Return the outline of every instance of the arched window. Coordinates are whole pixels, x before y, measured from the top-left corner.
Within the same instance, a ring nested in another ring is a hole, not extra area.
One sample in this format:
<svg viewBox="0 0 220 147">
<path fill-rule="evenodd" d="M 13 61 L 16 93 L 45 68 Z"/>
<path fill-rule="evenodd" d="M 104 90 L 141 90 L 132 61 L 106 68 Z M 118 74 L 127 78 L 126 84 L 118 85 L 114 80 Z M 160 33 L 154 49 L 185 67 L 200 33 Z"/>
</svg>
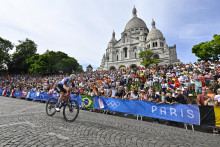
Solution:
<svg viewBox="0 0 220 147">
<path fill-rule="evenodd" d="M 135 46 L 132 51 L 131 59 L 132 58 L 136 58 L 136 56 L 137 48 Z"/>
<path fill-rule="evenodd" d="M 155 43 L 153 41 L 153 47 L 155 47 Z"/>
<path fill-rule="evenodd" d="M 118 54 L 117 56 L 117 62 L 118 60 Z"/>
<path fill-rule="evenodd" d="M 155 42 L 155 47 L 157 47 L 157 42 Z"/>
<path fill-rule="evenodd" d="M 126 59 L 127 57 L 127 48 L 124 48 L 124 53 Z"/>
<path fill-rule="evenodd" d="M 157 54 L 156 54 L 152 57 L 155 58 L 159 59 L 159 55 Z"/>
<path fill-rule="evenodd" d="M 136 51 L 135 53 L 135 59 L 136 57 Z"/>
</svg>

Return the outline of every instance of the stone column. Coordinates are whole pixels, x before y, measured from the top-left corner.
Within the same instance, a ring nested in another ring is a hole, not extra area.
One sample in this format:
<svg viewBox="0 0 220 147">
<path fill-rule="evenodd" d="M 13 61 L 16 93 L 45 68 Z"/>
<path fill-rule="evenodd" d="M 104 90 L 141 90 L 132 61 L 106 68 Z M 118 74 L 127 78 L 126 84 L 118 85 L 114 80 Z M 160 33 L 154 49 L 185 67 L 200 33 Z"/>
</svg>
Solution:
<svg viewBox="0 0 220 147">
<path fill-rule="evenodd" d="M 127 51 L 127 59 L 130 59 L 130 57 L 131 53 L 130 55 L 131 50 L 129 48 Z"/>
<path fill-rule="evenodd" d="M 123 52 L 119 51 L 119 55 L 118 60 L 122 60 L 122 53 Z"/>
<path fill-rule="evenodd" d="M 112 51 L 109 55 L 109 61 L 112 62 L 113 60 L 113 55 Z"/>
<path fill-rule="evenodd" d="M 151 50 L 153 47 L 153 43 L 154 42 L 150 41 L 150 46 Z"/>
</svg>

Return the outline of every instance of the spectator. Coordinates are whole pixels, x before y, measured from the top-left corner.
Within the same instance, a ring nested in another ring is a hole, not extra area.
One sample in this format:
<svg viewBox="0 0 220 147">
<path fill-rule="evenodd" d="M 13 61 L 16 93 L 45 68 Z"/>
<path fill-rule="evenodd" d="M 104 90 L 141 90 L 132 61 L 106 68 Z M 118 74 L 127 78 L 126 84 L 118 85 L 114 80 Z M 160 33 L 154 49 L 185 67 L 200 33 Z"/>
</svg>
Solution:
<svg viewBox="0 0 220 147">
<path fill-rule="evenodd" d="M 128 99 L 129 98 L 131 93 L 129 91 L 127 87 L 125 87 L 125 93 L 123 99 Z"/>
<path fill-rule="evenodd" d="M 195 100 L 194 101 L 194 97 L 193 94 L 189 93 L 191 94 L 188 94 L 187 100 L 187 104 L 197 104 Z"/>
<path fill-rule="evenodd" d="M 217 96 L 216 94 L 214 98 L 215 102 L 215 106 L 220 106 L 220 88 L 218 89 L 217 90 Z M 213 134 L 218 135 L 219 135 L 219 129 L 215 127 L 213 129 Z"/>
<path fill-rule="evenodd" d="M 198 77 L 196 77 L 195 86 L 195 90 L 196 94 L 203 92 L 202 91 L 202 81 L 200 81 Z"/>
<path fill-rule="evenodd" d="M 160 101 L 160 97 L 157 93 L 156 95 L 156 90 L 154 88 L 152 91 L 151 89 L 151 94 L 149 96 L 149 101 L 156 102 L 156 103 Z"/>
<path fill-rule="evenodd" d="M 213 91 L 208 87 L 206 88 L 207 94 L 207 96 L 212 97 L 210 98 L 214 99 L 215 94 L 211 92 Z"/>
<path fill-rule="evenodd" d="M 140 100 L 145 101 L 149 100 L 148 99 L 147 95 L 144 90 L 141 90 L 140 94 L 139 97 L 140 95 Z"/>
<path fill-rule="evenodd" d="M 175 99 L 172 95 L 172 92 L 168 92 L 168 95 L 165 99 L 165 103 L 168 103 L 170 105 L 174 105 L 172 104 L 178 103 L 176 99 L 176 97 Z"/>
<path fill-rule="evenodd" d="M 218 89 L 217 90 L 217 96 L 216 94 L 214 98 L 215 102 L 215 106 L 220 106 L 220 88 Z"/>
<path fill-rule="evenodd" d="M 110 91 L 109 97 L 115 98 L 117 93 L 117 90 L 115 86 L 113 85 Z"/>
<path fill-rule="evenodd" d="M 179 104 L 186 104 L 186 101 L 183 94 L 182 95 L 182 91 L 179 87 L 177 90 L 177 95 L 175 96 L 176 100 Z"/>
<path fill-rule="evenodd" d="M 208 102 L 208 100 L 209 102 L 211 98 L 207 96 L 207 91 L 206 90 L 202 90 L 202 93 L 197 96 L 197 105 L 202 106 L 207 106 Z"/>
<path fill-rule="evenodd" d="M 114 97 L 119 98 L 123 98 L 125 94 L 125 92 L 123 88 L 123 86 L 120 86 L 118 91 L 117 92 L 116 96 Z"/>
<path fill-rule="evenodd" d="M 183 95 L 186 96 L 188 96 L 189 92 L 187 87 L 184 87 L 183 91 Z"/>
<path fill-rule="evenodd" d="M 105 88 L 105 98 L 112 96 L 111 95 L 111 90 L 109 85 L 108 85 L 106 90 Z"/>
<path fill-rule="evenodd" d="M 137 100 L 139 98 L 138 91 L 133 88 L 131 91 L 130 98 L 130 99 Z"/>
<path fill-rule="evenodd" d="M 204 75 L 206 87 L 207 85 L 208 87 L 210 82 L 213 78 L 212 73 L 209 73 L 207 71 L 205 77 Z"/>
</svg>

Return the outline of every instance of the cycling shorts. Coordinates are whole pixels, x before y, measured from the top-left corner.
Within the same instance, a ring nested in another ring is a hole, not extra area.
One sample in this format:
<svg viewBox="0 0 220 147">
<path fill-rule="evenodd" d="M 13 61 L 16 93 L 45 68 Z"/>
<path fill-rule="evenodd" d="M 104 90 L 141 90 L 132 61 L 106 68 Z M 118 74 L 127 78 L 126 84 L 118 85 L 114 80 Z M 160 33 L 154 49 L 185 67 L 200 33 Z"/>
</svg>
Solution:
<svg viewBox="0 0 220 147">
<path fill-rule="evenodd" d="M 58 93 L 62 92 L 67 93 L 67 92 L 63 87 L 63 85 L 59 84 L 56 86 L 56 89 Z"/>
</svg>

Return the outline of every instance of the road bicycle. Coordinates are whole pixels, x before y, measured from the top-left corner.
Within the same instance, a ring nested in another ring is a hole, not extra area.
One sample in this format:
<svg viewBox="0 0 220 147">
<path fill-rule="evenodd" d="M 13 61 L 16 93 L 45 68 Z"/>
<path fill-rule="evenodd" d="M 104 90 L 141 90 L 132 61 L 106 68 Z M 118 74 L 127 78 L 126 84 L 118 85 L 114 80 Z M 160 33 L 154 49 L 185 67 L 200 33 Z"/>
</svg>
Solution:
<svg viewBox="0 0 220 147">
<path fill-rule="evenodd" d="M 79 107 L 78 102 L 74 99 L 70 99 L 70 95 L 72 94 L 67 94 L 69 95 L 65 96 L 65 100 L 62 102 L 61 103 L 60 110 L 63 106 L 63 113 L 64 119 L 68 122 L 72 122 L 78 117 L 79 111 Z M 46 114 L 49 116 L 53 116 L 57 111 L 55 110 L 57 102 L 58 102 L 58 99 L 56 97 L 52 97 L 47 101 L 46 106 Z"/>
</svg>

